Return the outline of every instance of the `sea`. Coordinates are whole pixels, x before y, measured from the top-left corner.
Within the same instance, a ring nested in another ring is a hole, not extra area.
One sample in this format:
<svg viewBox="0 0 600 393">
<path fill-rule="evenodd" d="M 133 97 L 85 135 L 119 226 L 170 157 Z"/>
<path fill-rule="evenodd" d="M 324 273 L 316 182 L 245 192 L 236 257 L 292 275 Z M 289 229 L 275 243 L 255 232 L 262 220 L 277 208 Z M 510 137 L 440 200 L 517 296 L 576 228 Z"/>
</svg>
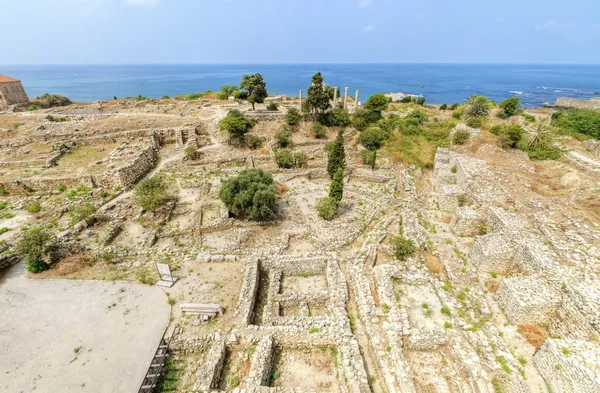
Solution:
<svg viewBox="0 0 600 393">
<path fill-rule="evenodd" d="M 222 85 L 238 85 L 244 74 L 261 73 L 265 80 L 269 94 L 283 94 L 296 97 L 301 89 L 306 92 L 313 74 L 321 72 L 327 85 L 340 86 L 342 93 L 347 86 L 351 96 L 360 90 L 359 101 L 365 101 L 371 94 L 396 92 L 424 96 L 427 103 L 436 104 L 462 102 L 475 93 L 497 101 L 514 96 L 520 97 L 525 107 L 538 107 L 545 103 L 553 103 L 559 97 L 583 98 L 600 97 L 600 65 L 476 64 L 212 64 L 146 64 L 142 65 L 20 65 L 0 66 L 0 73 L 21 80 L 29 96 L 34 97 L 45 93 L 62 94 L 77 102 L 87 102 L 142 95 L 151 98 L 158 98 L 211 90 L 218 91 Z"/>
</svg>

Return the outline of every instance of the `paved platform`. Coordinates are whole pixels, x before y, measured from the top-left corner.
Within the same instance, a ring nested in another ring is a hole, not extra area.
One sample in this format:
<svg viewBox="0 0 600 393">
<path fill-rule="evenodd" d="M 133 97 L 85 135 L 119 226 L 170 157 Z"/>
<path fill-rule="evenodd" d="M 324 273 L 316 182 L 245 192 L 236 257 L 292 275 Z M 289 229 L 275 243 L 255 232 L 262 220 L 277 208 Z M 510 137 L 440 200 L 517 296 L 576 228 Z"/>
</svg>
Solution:
<svg viewBox="0 0 600 393">
<path fill-rule="evenodd" d="M 0 274 L 0 392 L 68 393 L 73 392 L 108 393 L 136 393 L 169 321 L 170 311 L 166 296 L 160 288 L 120 282 L 61 280 L 36 280 L 27 278 L 23 262 Z"/>
</svg>

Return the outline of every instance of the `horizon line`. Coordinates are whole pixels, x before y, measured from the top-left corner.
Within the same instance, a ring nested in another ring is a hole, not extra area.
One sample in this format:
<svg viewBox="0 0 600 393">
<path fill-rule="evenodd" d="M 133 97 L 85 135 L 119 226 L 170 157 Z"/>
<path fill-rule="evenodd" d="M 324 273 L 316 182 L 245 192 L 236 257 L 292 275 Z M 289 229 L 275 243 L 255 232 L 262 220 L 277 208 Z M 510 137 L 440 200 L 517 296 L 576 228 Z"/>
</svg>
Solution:
<svg viewBox="0 0 600 393">
<path fill-rule="evenodd" d="M 247 63 L 204 63 L 184 62 L 180 63 L 160 62 L 153 63 L 147 62 L 142 63 L 28 63 L 20 63 L 0 64 L 0 67 L 17 66 L 146 66 L 169 65 L 173 66 L 182 65 L 224 65 L 233 66 L 237 65 L 241 66 L 248 65 L 547 65 L 551 66 L 564 65 L 579 65 L 600 66 L 600 63 L 560 63 L 542 62 L 538 63 L 528 62 L 439 62 L 338 62 L 340 63 L 332 62 L 293 62 L 289 63 L 283 62 L 275 62 L 271 63 L 265 62 L 255 63 L 251 62 Z"/>
</svg>

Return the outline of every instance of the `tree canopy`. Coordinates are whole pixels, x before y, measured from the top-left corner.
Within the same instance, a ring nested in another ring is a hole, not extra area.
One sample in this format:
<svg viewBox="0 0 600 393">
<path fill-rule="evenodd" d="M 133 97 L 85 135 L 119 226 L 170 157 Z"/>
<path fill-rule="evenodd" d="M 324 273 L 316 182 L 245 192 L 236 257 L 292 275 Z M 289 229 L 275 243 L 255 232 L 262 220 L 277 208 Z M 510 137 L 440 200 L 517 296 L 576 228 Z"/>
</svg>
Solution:
<svg viewBox="0 0 600 393">
<path fill-rule="evenodd" d="M 384 94 L 378 93 L 370 96 L 364 106 L 365 109 L 375 111 L 380 113 L 387 109 L 389 102 L 388 98 Z"/>
<path fill-rule="evenodd" d="M 375 150 L 380 149 L 385 139 L 385 135 L 384 134 L 379 127 L 370 127 L 365 130 L 361 132 L 358 138 L 357 142 L 366 148 L 366 149 L 371 150 Z"/>
<path fill-rule="evenodd" d="M 342 132 L 340 131 L 337 136 L 329 153 L 328 160 L 327 171 L 332 179 L 339 168 L 345 169 L 345 155 L 344 140 Z"/>
<path fill-rule="evenodd" d="M 220 199 L 227 207 L 231 213 L 238 217 L 243 217 L 253 220 L 264 220 L 270 218 L 273 214 L 277 197 L 277 193 L 272 175 L 260 169 L 247 169 L 242 171 L 239 175 L 223 181 L 219 194 Z"/>
<path fill-rule="evenodd" d="M 305 101 L 307 110 L 312 113 L 317 113 L 317 114 L 325 112 L 330 109 L 331 104 L 330 103 L 331 98 L 328 90 L 324 86 L 322 74 L 319 72 L 312 76 L 312 85 L 308 89 L 307 98 Z"/>
<path fill-rule="evenodd" d="M 244 75 L 241 82 L 240 87 L 243 91 L 243 96 L 246 100 L 252 104 L 253 111 L 255 108 L 255 103 L 263 103 L 268 96 L 266 85 L 261 74 L 257 73 L 252 75 Z"/>
</svg>

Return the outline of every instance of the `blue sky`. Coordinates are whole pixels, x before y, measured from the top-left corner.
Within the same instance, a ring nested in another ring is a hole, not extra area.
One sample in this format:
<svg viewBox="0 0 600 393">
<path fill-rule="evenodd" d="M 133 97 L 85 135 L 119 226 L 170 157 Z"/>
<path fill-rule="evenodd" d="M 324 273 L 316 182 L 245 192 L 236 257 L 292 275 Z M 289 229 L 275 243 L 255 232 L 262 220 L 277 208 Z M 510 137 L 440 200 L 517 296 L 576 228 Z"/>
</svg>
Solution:
<svg viewBox="0 0 600 393">
<path fill-rule="evenodd" d="M 72 64 L 139 63 L 375 63 L 379 62 L 532 63 L 600 63 L 600 0 L 507 0 L 496 2 L 481 0 L 143 0 L 0 0 L 0 31 L 9 33 L 2 41 L 0 64 Z"/>
</svg>

